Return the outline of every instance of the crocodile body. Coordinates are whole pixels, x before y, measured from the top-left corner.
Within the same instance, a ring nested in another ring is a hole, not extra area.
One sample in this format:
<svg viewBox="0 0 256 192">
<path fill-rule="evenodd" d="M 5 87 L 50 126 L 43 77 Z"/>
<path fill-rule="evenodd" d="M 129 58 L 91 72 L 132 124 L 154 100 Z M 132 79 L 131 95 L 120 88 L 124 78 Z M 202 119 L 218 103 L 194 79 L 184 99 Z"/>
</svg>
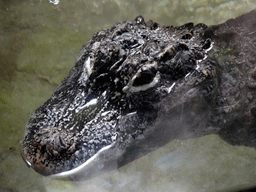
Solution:
<svg viewBox="0 0 256 192">
<path fill-rule="evenodd" d="M 108 29 L 104 29 L 96 33 L 91 40 L 86 43 L 80 53 L 75 65 L 50 98 L 32 114 L 26 126 L 25 137 L 22 143 L 22 155 L 27 164 L 43 175 L 74 175 L 79 172 L 79 177 L 83 175 L 89 175 L 96 170 L 106 169 L 112 165 L 121 166 L 163 145 L 174 138 L 185 138 L 214 133 L 218 133 L 225 139 L 233 144 L 241 144 L 256 147 L 256 10 L 234 19 L 229 20 L 223 24 L 209 27 L 203 24 L 197 24 L 189 23 L 179 27 L 167 26 L 162 26 L 152 21 L 145 22 L 143 17 L 139 16 L 133 21 L 120 22 Z"/>
</svg>

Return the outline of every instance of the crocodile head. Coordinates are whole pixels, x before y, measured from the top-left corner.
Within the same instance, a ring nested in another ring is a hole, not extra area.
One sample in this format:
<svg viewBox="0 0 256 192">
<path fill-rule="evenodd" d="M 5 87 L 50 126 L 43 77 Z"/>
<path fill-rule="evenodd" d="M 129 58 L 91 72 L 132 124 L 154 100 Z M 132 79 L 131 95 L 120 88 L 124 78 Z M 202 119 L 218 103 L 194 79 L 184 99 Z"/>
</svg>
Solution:
<svg viewBox="0 0 256 192">
<path fill-rule="evenodd" d="M 209 119 L 210 107 L 218 86 L 218 67 L 215 61 L 209 59 L 208 54 L 215 44 L 204 33 L 207 28 L 204 24 L 193 25 L 192 22 L 179 27 L 163 27 L 152 21 L 145 22 L 143 17 L 139 16 L 133 21 L 120 22 L 111 28 L 102 30 L 96 33 L 91 40 L 86 43 L 80 53 L 74 67 L 49 99 L 32 114 L 27 124 L 21 152 L 24 160 L 37 172 L 44 175 L 65 175 L 90 166 L 94 169 L 106 167 L 108 162 L 126 162 L 125 154 L 129 160 L 132 153 L 125 153 L 136 146 L 146 150 L 158 146 L 157 141 L 161 145 L 180 134 L 189 130 L 195 134 L 204 127 L 209 127 L 205 119 Z M 146 145 L 151 142 L 152 146 Z M 142 141 L 146 141 L 143 145 Z"/>
</svg>

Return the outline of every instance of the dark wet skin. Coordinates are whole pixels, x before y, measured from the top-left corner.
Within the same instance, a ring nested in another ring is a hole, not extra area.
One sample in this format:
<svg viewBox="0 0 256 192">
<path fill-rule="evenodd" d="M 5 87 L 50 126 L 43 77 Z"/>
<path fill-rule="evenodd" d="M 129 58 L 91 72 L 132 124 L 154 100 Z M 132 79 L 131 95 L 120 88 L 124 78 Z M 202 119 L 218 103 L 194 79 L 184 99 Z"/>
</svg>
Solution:
<svg viewBox="0 0 256 192">
<path fill-rule="evenodd" d="M 75 65 L 70 72 L 50 98 L 32 114 L 27 124 L 21 152 L 24 160 L 39 173 L 45 175 L 57 174 L 72 170 L 87 162 L 99 162 L 106 167 L 109 162 L 116 162 L 119 167 L 165 144 L 175 138 L 186 138 L 202 136 L 208 134 L 217 133 L 229 143 L 256 147 L 256 9 L 235 19 L 231 19 L 220 25 L 207 27 L 206 25 L 189 23 L 179 27 L 167 26 L 162 26 L 152 21 L 145 22 L 143 17 L 139 16 L 133 21 L 120 22 L 111 28 L 102 30 L 96 33 L 90 41 L 85 44 L 79 55 Z"/>
</svg>

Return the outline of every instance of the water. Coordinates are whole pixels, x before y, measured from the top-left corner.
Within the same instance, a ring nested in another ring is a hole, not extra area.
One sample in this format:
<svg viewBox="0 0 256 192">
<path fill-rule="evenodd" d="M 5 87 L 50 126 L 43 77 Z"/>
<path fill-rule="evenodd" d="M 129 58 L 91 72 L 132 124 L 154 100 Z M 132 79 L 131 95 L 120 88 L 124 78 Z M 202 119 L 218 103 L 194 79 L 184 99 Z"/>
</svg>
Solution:
<svg viewBox="0 0 256 192">
<path fill-rule="evenodd" d="M 256 185 L 256 150 L 248 147 L 240 146 L 232 146 L 215 135 L 210 135 L 196 139 L 180 140 L 175 140 L 163 147 L 121 168 L 84 182 L 77 183 L 70 181 L 55 181 L 41 176 L 32 170 L 27 168 L 20 156 L 20 142 L 23 136 L 25 123 L 31 113 L 51 95 L 56 87 L 66 75 L 74 63 L 81 47 L 94 33 L 100 29 L 111 26 L 118 21 L 134 19 L 138 15 L 143 15 L 146 21 L 150 19 L 166 25 L 181 25 L 187 22 L 204 23 L 208 25 L 218 24 L 256 8 L 256 2 L 248 0 L 227 1 L 223 0 L 208 1 L 204 0 L 191 0 L 187 1 L 175 0 L 142 0 L 138 1 L 132 0 L 79 0 L 75 1 L 61 0 L 40 0 L 12 1 L 0 0 L 0 39 L 1 43 L 0 52 L 0 181 L 0 191 L 72 191 L 76 190 L 85 191 L 203 191 L 232 190 L 244 187 Z"/>
</svg>

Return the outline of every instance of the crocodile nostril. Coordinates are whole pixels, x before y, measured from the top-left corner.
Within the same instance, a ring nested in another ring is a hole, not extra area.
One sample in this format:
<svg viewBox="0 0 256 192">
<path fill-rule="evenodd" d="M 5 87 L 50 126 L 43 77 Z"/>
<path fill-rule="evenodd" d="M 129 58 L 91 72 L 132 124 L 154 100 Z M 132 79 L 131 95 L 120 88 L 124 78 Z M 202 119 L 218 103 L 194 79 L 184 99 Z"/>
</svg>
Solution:
<svg viewBox="0 0 256 192">
<path fill-rule="evenodd" d="M 40 150 L 40 151 L 43 155 L 46 151 L 46 145 L 43 145 Z"/>
</svg>

